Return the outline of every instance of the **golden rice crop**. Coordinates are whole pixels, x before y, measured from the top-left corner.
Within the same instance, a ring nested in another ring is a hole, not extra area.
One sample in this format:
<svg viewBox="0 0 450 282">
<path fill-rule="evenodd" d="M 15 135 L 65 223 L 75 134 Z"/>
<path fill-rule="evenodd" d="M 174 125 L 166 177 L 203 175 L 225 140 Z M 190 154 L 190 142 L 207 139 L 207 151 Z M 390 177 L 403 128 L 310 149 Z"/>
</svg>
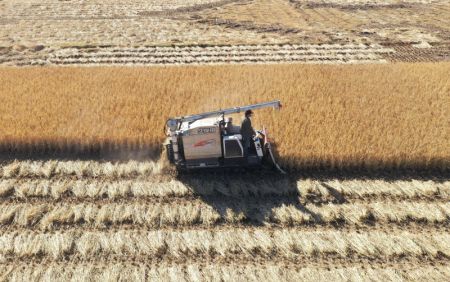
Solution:
<svg viewBox="0 0 450 282">
<path fill-rule="evenodd" d="M 130 68 L 0 68 L 0 129 L 0 145 L 2 152 L 50 152 L 58 151 L 71 153 L 128 150 L 145 152 L 159 149 L 164 136 L 162 129 L 167 117 L 194 113 L 276 99 L 280 99 L 285 107 L 278 113 L 265 110 L 256 113 L 255 124 L 268 126 L 276 142 L 279 155 L 284 165 L 297 168 L 318 167 L 343 168 L 347 167 L 388 168 L 414 167 L 423 168 L 450 168 L 450 128 L 447 121 L 450 114 L 450 84 L 448 78 L 450 63 L 424 64 L 357 65 L 347 66 L 291 65 Z"/>
</svg>

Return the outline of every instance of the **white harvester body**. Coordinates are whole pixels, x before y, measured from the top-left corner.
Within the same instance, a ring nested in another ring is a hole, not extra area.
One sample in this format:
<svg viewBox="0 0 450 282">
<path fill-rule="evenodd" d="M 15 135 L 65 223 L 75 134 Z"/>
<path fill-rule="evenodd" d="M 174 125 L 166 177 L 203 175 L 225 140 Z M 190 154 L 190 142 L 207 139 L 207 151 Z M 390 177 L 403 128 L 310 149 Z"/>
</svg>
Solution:
<svg viewBox="0 0 450 282">
<path fill-rule="evenodd" d="M 222 157 L 222 150 L 220 145 L 221 141 L 221 136 L 219 124 L 221 122 L 216 118 L 208 118 L 206 119 L 201 119 L 191 123 L 187 122 L 182 123 L 179 134 L 181 136 L 184 152 L 184 158 L 187 160 L 218 158 Z"/>
<path fill-rule="evenodd" d="M 265 158 L 270 159 L 277 168 L 282 171 L 276 163 L 271 150 L 271 146 L 267 137 L 267 133 L 265 129 L 257 130 L 257 135 L 252 138 L 249 151 L 244 149 L 244 141 L 240 132 L 240 126 L 234 125 L 231 118 L 224 116 L 228 115 L 267 107 L 272 107 L 278 110 L 281 106 L 280 101 L 269 102 L 245 106 L 181 117 L 177 117 L 168 119 L 166 126 L 167 139 L 165 143 L 169 161 L 181 169 L 191 169 L 213 167 L 235 167 L 260 166 Z"/>
</svg>

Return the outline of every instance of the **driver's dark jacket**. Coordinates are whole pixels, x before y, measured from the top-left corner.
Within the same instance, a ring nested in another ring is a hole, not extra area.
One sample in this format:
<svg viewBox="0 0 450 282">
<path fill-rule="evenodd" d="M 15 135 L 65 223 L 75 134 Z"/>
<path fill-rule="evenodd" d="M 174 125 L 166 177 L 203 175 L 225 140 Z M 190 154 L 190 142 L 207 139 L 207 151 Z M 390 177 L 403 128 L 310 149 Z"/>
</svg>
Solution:
<svg viewBox="0 0 450 282">
<path fill-rule="evenodd" d="M 252 126 L 250 118 L 247 117 L 242 121 L 241 126 L 240 132 L 241 134 L 243 139 L 251 139 L 255 133 L 255 132 Z"/>
</svg>

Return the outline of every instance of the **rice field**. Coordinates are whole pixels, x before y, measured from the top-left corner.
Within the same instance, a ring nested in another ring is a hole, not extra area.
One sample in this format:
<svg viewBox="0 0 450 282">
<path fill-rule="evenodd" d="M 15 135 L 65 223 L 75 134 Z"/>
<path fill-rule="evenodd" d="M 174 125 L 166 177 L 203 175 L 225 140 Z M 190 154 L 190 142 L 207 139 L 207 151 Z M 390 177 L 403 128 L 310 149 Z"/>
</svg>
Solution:
<svg viewBox="0 0 450 282">
<path fill-rule="evenodd" d="M 131 0 L 0 0 L 0 281 L 390 281 L 450 281 L 450 82 L 450 5 L 448 0 Z M 256 103 L 281 99 L 282 111 L 258 110 L 252 122 L 256 128 L 267 126 L 278 161 L 288 174 L 282 175 L 270 170 L 237 170 L 179 173 L 168 164 L 161 146 L 166 118 Z"/>
<path fill-rule="evenodd" d="M 58 156 L 122 159 L 157 159 L 161 152 L 161 145 L 165 137 L 163 130 L 166 118 L 279 99 L 284 106 L 281 111 L 261 110 L 255 120 L 255 128 L 266 126 L 275 142 L 281 165 L 291 169 L 327 168 L 340 169 L 359 167 L 372 170 L 413 168 L 447 170 L 450 165 L 449 128 L 445 122 L 449 114 L 450 88 L 448 81 L 449 63 L 433 64 L 407 64 L 332 66 L 314 65 L 212 66 L 161 68 L 0 68 L 0 84 L 4 86 L 1 91 L 0 123 L 3 133 L 0 137 L 0 151 L 7 157 Z M 10 167 L 5 174 L 14 173 L 14 167 Z M 54 171 L 50 164 L 46 163 L 50 174 Z M 29 163 L 32 167 L 40 163 Z M 109 168 L 104 166 L 105 174 Z"/>
<path fill-rule="evenodd" d="M 373 66 L 248 66 L 233 74 L 233 68 L 214 67 L 110 69 L 102 68 L 19 68 L 2 69 L 0 79 L 3 84 L 0 123 L 5 134 L 1 136 L 0 187 L 0 280 L 11 281 L 97 280 L 176 281 L 258 281 L 326 280 L 341 281 L 415 281 L 428 280 L 447 281 L 450 275 L 450 183 L 448 175 L 447 128 L 442 122 L 448 114 L 447 64 L 401 64 Z M 291 170 L 287 176 L 268 171 L 177 174 L 164 158 L 153 157 L 163 133 L 159 123 L 164 123 L 164 115 L 179 115 L 181 110 L 207 110 L 214 105 L 228 106 L 237 101 L 252 103 L 251 93 L 258 90 L 265 99 L 279 98 L 279 89 L 285 89 L 282 100 L 285 107 L 279 112 L 261 111 L 255 120 L 272 128 L 279 159 Z M 228 95 L 225 102 L 215 85 L 230 94 L 238 89 L 245 96 Z M 208 105 L 197 106 L 204 93 L 213 93 Z M 180 106 L 163 108 L 165 98 Z M 209 71 L 210 84 L 200 80 Z M 360 176 L 351 172 L 354 165 L 362 172 Z M 300 125 L 291 128 L 288 119 L 294 120 Z M 256 90 L 241 85 L 261 85 Z M 402 168 L 417 168 L 404 174 Z M 173 80 L 180 88 L 169 88 Z M 306 137 L 297 140 L 298 130 Z M 193 104 L 184 102 L 187 96 Z M 301 146 L 289 146 L 295 141 Z"/>
</svg>

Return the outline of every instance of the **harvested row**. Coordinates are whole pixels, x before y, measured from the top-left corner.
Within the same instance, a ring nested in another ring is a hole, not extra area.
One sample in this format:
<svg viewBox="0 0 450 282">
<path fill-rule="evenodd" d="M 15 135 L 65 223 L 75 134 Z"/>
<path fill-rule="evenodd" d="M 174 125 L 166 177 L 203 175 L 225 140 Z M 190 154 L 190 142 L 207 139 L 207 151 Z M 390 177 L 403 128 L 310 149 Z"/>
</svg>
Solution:
<svg viewBox="0 0 450 282">
<path fill-rule="evenodd" d="M 203 262 L 209 258 L 235 258 L 240 257 L 253 260 L 257 257 L 262 258 L 296 260 L 300 256 L 315 257 L 329 255 L 344 258 L 360 257 L 381 258 L 387 259 L 398 257 L 421 257 L 426 256 L 430 259 L 448 258 L 450 254 L 450 234 L 437 232 L 429 233 L 416 232 L 412 233 L 408 232 L 389 233 L 376 231 L 366 232 L 321 231 L 287 230 L 270 230 L 262 228 L 253 230 L 244 229 L 212 231 L 208 230 L 161 231 L 124 231 L 110 232 L 88 231 L 83 230 L 47 233 L 37 233 L 32 231 L 10 232 L 3 232 L 0 236 L 0 262 L 29 258 L 37 259 L 50 258 L 56 260 L 73 256 L 83 260 L 112 256 L 126 256 L 128 261 L 132 256 L 144 256 L 146 261 L 160 259 L 190 259 L 201 258 Z"/>
<path fill-rule="evenodd" d="M 305 207 L 319 223 L 335 223 L 344 222 L 347 224 L 353 224 L 360 225 L 370 223 L 384 222 L 393 223 L 406 223 L 415 222 L 438 223 L 450 222 L 450 202 L 440 204 L 416 202 L 411 203 L 407 202 L 396 202 L 385 201 L 366 204 L 367 203 L 357 204 L 344 204 L 340 205 L 330 204 L 320 207 L 309 204 Z M 285 219 L 289 220 L 289 216 Z"/>
<path fill-rule="evenodd" d="M 221 47 L 217 47 L 212 50 L 187 47 L 149 47 L 148 52 L 142 49 L 134 50 L 126 49 L 121 51 L 116 48 L 108 50 L 108 48 L 94 49 L 87 51 L 75 48 L 71 49 L 62 49 L 50 54 L 42 63 L 57 64 L 125 64 L 129 63 L 144 64 L 206 64 L 229 63 L 237 63 L 260 62 L 264 63 L 277 62 L 305 62 L 328 61 L 364 61 L 385 62 L 380 55 L 392 52 L 394 50 L 375 46 L 371 47 L 354 45 L 348 46 L 333 46 L 333 45 L 317 48 L 313 46 L 309 49 L 299 46 L 281 45 L 283 46 L 274 45 L 266 49 L 259 46 L 237 46 L 233 50 L 226 46 L 222 51 Z"/>
<path fill-rule="evenodd" d="M 387 61 L 379 57 L 372 55 L 365 55 L 325 56 L 316 55 L 312 56 L 301 56 L 288 58 L 277 56 L 270 56 L 272 57 L 262 59 L 256 56 L 240 57 L 230 57 L 218 59 L 212 59 L 204 57 L 197 58 L 186 56 L 179 60 L 173 58 L 165 59 L 156 59 L 122 58 L 104 58 L 86 59 L 82 58 L 76 59 L 66 59 L 50 60 L 51 64 L 60 65 L 91 65 L 95 66 L 112 65 L 136 65 L 140 66 L 151 65 L 189 65 L 187 64 L 200 65 L 229 64 L 261 64 L 284 63 L 294 63 L 299 62 L 317 64 L 353 64 L 386 63 Z M 37 65 L 44 65 L 45 61 L 37 60 L 26 64 Z"/>
<path fill-rule="evenodd" d="M 131 203 L 121 204 L 101 204 L 96 203 L 70 204 L 1 204 L 0 225 L 15 227 L 36 228 L 46 230 L 58 229 L 62 226 L 68 228 L 76 228 L 82 225 L 98 228 L 125 225 L 135 228 L 146 227 L 150 228 L 198 226 L 207 227 L 218 225 L 255 223 L 267 225 L 296 226 L 309 226 L 314 224 L 323 225 L 334 224 L 354 226 L 360 226 L 377 223 L 382 224 L 403 224 L 413 223 L 449 225 L 450 220 L 450 203 L 394 202 L 380 202 L 359 204 L 325 205 L 320 207 L 309 204 L 305 206 L 274 201 L 269 203 L 256 201 L 252 203 L 217 201 L 210 205 L 197 200 L 171 204 L 150 203 L 146 204 Z"/>
<path fill-rule="evenodd" d="M 3 63 L 8 66 L 41 66 L 49 64 L 64 66 L 108 66 L 112 65 L 125 66 L 145 66 L 168 65 L 178 66 L 187 65 L 192 65 L 196 66 L 203 65 L 223 65 L 228 64 L 232 65 L 239 64 L 246 65 L 244 64 L 262 65 L 282 63 L 289 64 L 301 63 L 308 64 L 333 65 L 342 64 L 363 64 L 386 63 L 386 59 L 375 58 L 371 55 L 367 56 L 363 56 L 343 57 L 339 55 L 335 57 L 325 56 L 304 57 L 289 61 L 280 58 L 261 60 L 257 58 L 246 59 L 226 59 L 214 60 L 202 59 L 204 62 L 191 58 L 189 62 L 180 62 L 172 58 L 165 60 L 153 60 L 129 58 L 127 59 L 116 58 L 94 59 L 71 59 L 57 60 L 50 62 L 50 60 L 39 58 L 29 58 L 26 56 L 21 56 L 14 60 L 10 60 L 10 58 L 0 58 L 0 64 Z"/>
<path fill-rule="evenodd" d="M 327 180 L 323 181 L 307 179 L 305 180 L 299 180 L 297 184 L 299 195 L 305 200 L 318 203 L 329 202 L 345 202 L 350 199 L 359 199 L 363 200 L 374 199 L 439 199 L 450 200 L 450 181 L 446 180 L 441 182 L 430 180 L 401 180 L 389 181 L 377 179 L 378 180 Z"/>
<path fill-rule="evenodd" d="M 134 54 L 138 57 L 140 52 L 140 54 L 145 54 L 163 56 L 180 56 L 184 54 L 211 56 L 219 55 L 223 55 L 227 53 L 236 54 L 292 54 L 298 52 L 297 54 L 304 54 L 304 52 L 349 52 L 372 53 L 393 53 L 394 49 L 384 47 L 378 44 L 290 44 L 278 45 L 265 44 L 263 45 L 227 45 L 205 46 L 196 45 L 182 46 L 152 46 L 130 47 L 121 46 L 103 47 L 76 47 L 66 48 L 50 47 L 46 50 L 56 56 L 66 56 L 71 57 L 81 55 L 88 57 L 93 57 L 105 55 L 113 53 L 126 54 Z"/>
<path fill-rule="evenodd" d="M 370 53 L 391 53 L 395 50 L 391 48 L 386 48 L 377 44 L 317 44 L 296 44 L 274 45 L 265 44 L 267 45 L 233 45 L 211 46 L 201 46 L 197 45 L 185 46 L 157 46 L 135 47 L 81 47 L 64 48 L 56 47 L 49 47 L 45 50 L 53 55 L 51 57 L 63 56 L 69 58 L 76 58 L 80 56 L 89 57 L 99 57 L 114 54 L 133 55 L 137 57 L 144 57 L 149 55 L 168 56 L 166 57 L 177 56 L 182 56 L 188 54 L 196 56 L 202 55 L 207 56 L 213 56 L 229 54 L 271 54 L 290 54 L 294 53 L 298 54 L 328 52 L 347 52 Z M 9 58 L 16 60 L 20 58 L 20 51 L 11 49 L 7 49 L 3 53 L 8 55 Z M 33 54 L 38 56 L 40 54 Z"/>
<path fill-rule="evenodd" d="M 40 179 L 36 180 L 24 179 L 8 179 L 0 180 L 0 198 L 8 198 L 20 201 L 28 201 L 34 198 L 49 198 L 57 200 L 62 199 L 76 200 L 91 199 L 108 199 L 115 200 L 135 198 L 134 200 L 149 198 L 158 198 L 169 201 L 175 197 L 185 197 L 190 198 L 200 196 L 224 196 L 237 197 L 274 195 L 277 196 L 298 195 L 298 191 L 296 187 L 292 185 L 288 179 L 266 178 L 259 180 L 248 181 L 244 182 L 245 176 L 226 183 L 217 179 L 200 179 L 192 178 L 185 181 L 173 179 L 168 179 L 164 181 L 152 180 L 118 180 L 112 181 L 106 180 L 86 179 Z"/>
<path fill-rule="evenodd" d="M 273 54 L 256 54 L 252 55 L 238 54 L 224 54 L 215 56 L 209 55 L 192 55 L 188 53 L 180 55 L 170 56 L 159 56 L 156 54 L 147 55 L 143 57 L 129 56 L 125 54 L 113 54 L 96 57 L 86 57 L 82 54 L 76 56 L 79 58 L 74 58 L 62 56 L 51 57 L 46 60 L 40 60 L 32 61 L 32 64 L 76 65 L 104 65 L 115 64 L 124 65 L 128 64 L 147 65 L 157 65 L 162 64 L 167 65 L 174 64 L 178 65 L 197 64 L 215 64 L 238 63 L 277 63 L 286 62 L 293 63 L 297 62 L 316 63 L 359 63 L 385 63 L 386 60 L 374 53 L 367 54 L 363 53 L 342 52 L 338 53 L 334 52 L 324 52 L 326 53 L 308 54 L 285 54 L 281 55 Z"/>
<path fill-rule="evenodd" d="M 55 160 L 45 161 L 15 161 L 0 167 L 0 178 L 50 178 L 55 176 L 68 177 L 72 176 L 80 178 L 90 177 L 95 178 L 114 178 L 134 177 L 147 177 L 160 174 L 164 171 L 165 165 L 163 161 L 155 162 L 157 161 L 130 161 L 122 163 L 87 161 L 59 161 Z"/>
<path fill-rule="evenodd" d="M 119 48 L 85 49 L 76 48 L 68 49 L 61 49 L 54 52 L 52 57 L 62 56 L 66 58 L 101 58 L 114 56 L 115 57 L 136 57 L 140 58 L 151 57 L 159 57 L 163 58 L 191 56 L 194 57 L 208 57 L 239 56 L 261 56 L 280 55 L 284 56 L 299 55 L 339 54 L 363 54 L 386 53 L 392 52 L 391 49 L 385 49 L 380 46 L 378 47 L 373 46 L 369 47 L 352 47 L 339 45 L 319 46 L 288 46 L 291 48 L 284 48 L 284 46 L 268 48 L 262 48 L 262 46 L 256 46 L 253 48 L 236 48 L 222 47 L 212 48 L 172 47 L 153 47 L 129 48 Z"/>
<path fill-rule="evenodd" d="M 304 263 L 299 267 L 298 265 L 290 266 L 283 264 L 265 264 L 264 266 L 249 264 L 206 264 L 183 264 L 179 265 L 162 263 L 156 265 L 117 263 L 106 264 L 92 263 L 87 264 L 63 263 L 53 263 L 42 265 L 16 264 L 0 265 L 0 280 L 25 281 L 43 280 L 48 281 L 83 281 L 87 280 L 102 281 L 120 281 L 124 280 L 143 281 L 200 281 L 309 281 L 360 281 L 364 280 L 379 281 L 400 281 L 404 280 L 423 281 L 445 281 L 450 275 L 450 265 L 409 265 L 402 266 L 401 270 L 396 267 L 352 266 L 335 266 L 328 269 L 313 266 L 309 267 Z"/>
<path fill-rule="evenodd" d="M 191 46 L 155 46 L 127 47 L 83 48 L 90 51 L 94 50 L 109 50 L 112 52 L 120 52 L 124 51 L 133 52 L 171 52 L 176 54 L 182 51 L 191 52 L 201 52 L 203 51 L 209 53 L 223 51 L 229 52 L 240 51 L 268 51 L 272 52 L 280 50 L 359 50 L 384 50 L 389 51 L 391 50 L 378 44 L 281 44 L 266 44 L 262 45 L 228 45 L 206 46 L 193 45 Z M 74 48 L 64 48 L 65 52 L 69 53 L 76 49 Z"/>
<path fill-rule="evenodd" d="M 359 44 L 352 44 L 294 45 L 246 45 L 224 46 L 183 46 L 139 47 L 135 48 L 129 47 L 69 48 L 50 50 L 36 58 L 32 58 L 27 54 L 8 55 L 0 59 L 1 63 L 16 62 L 20 64 L 54 64 L 58 65 L 77 64 L 126 64 L 130 63 L 146 65 L 161 64 L 207 64 L 259 62 L 263 63 L 288 62 L 327 62 L 331 63 L 360 62 L 385 62 L 383 56 L 395 52 L 394 49 L 387 48 L 374 44 L 369 45 Z"/>
<path fill-rule="evenodd" d="M 46 164 L 32 172 L 24 166 L 18 169 L 7 166 L 5 179 L 0 179 L 0 198 L 7 198 L 19 201 L 28 201 L 32 198 L 48 198 L 59 200 L 108 199 L 115 200 L 135 198 L 164 198 L 168 200 L 175 197 L 219 196 L 238 197 L 248 197 L 272 195 L 277 196 L 299 196 L 302 202 L 329 203 L 342 203 L 351 199 L 364 201 L 389 199 L 404 200 L 443 200 L 450 199 L 450 181 L 418 180 L 420 179 L 388 181 L 384 180 L 329 180 L 321 181 L 306 179 L 295 182 L 287 178 L 272 177 L 252 178 L 248 179 L 244 176 L 224 181 L 215 177 L 190 178 L 182 179 L 169 178 L 164 180 L 154 179 L 121 179 L 117 180 L 99 179 L 83 179 L 87 177 L 95 177 L 103 178 L 104 169 L 95 165 L 93 170 L 67 167 L 63 170 L 57 167 L 64 167 L 62 162 L 49 169 Z M 118 175 L 122 176 L 135 175 L 139 178 L 148 172 L 144 169 L 137 169 L 121 168 L 119 164 L 114 168 L 120 172 L 112 173 L 108 169 L 108 175 Z M 69 178 L 62 178 L 66 172 Z M 78 179 L 70 179 L 74 174 Z M 51 176 L 61 176 L 53 180 Z M 7 178 L 13 175 L 19 178 Z M 29 179 L 31 177 L 44 179 Z"/>
</svg>

